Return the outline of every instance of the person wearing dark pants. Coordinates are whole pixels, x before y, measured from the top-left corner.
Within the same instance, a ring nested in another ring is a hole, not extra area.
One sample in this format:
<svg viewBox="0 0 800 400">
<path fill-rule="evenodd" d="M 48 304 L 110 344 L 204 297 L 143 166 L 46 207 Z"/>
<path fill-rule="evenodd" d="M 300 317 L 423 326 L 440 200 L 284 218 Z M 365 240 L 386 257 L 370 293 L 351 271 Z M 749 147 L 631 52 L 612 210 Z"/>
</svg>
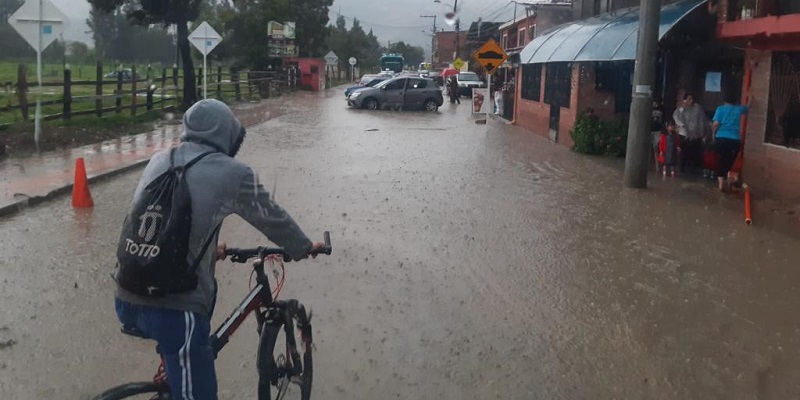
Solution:
<svg viewBox="0 0 800 400">
<path fill-rule="evenodd" d="M 703 140 L 706 134 L 709 121 L 703 108 L 695 102 L 694 96 L 690 93 L 686 93 L 682 103 L 673 114 L 673 118 L 678 128 L 682 141 L 682 151 L 680 165 L 680 169 L 681 173 L 698 172 L 702 164 L 702 158 Z"/>
<path fill-rule="evenodd" d="M 723 105 L 717 108 L 713 118 L 712 129 L 714 133 L 715 141 L 715 149 L 718 155 L 718 167 L 717 171 L 718 187 L 720 191 L 725 191 L 726 185 L 726 178 L 738 155 L 741 150 L 741 117 L 747 114 L 749 106 L 735 105 L 735 96 L 727 95 Z"/>
</svg>

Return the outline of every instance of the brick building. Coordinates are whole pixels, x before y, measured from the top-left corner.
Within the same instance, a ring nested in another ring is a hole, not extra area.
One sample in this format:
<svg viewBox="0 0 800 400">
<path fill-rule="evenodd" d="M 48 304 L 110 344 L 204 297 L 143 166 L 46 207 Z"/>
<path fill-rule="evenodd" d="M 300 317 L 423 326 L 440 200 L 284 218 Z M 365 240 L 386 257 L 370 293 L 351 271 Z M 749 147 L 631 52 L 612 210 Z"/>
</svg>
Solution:
<svg viewBox="0 0 800 400">
<path fill-rule="evenodd" d="M 455 31 L 440 31 L 435 33 L 435 50 L 433 56 L 433 63 L 435 64 L 434 68 L 441 68 L 446 67 L 454 61 L 457 48 L 457 44 L 463 53 L 464 50 L 466 45 L 466 32 L 461 32 L 457 35 Z M 460 56 L 464 58 L 463 54 Z"/>
<path fill-rule="evenodd" d="M 625 8 L 636 2 L 619 0 L 583 0 L 572 3 L 573 17 L 594 13 L 599 10 L 602 14 L 569 22 L 539 35 L 520 52 L 521 67 L 517 75 L 517 87 L 515 124 L 567 146 L 573 145 L 569 134 L 578 115 L 590 108 L 601 118 L 627 120 L 630 109 L 634 63 L 638 33 L 638 8 Z M 743 74 L 742 64 L 744 52 L 716 39 L 715 26 L 716 17 L 708 12 L 705 0 L 662 1 L 660 36 L 656 86 L 652 88 L 655 98 L 663 100 L 666 112 L 670 115 L 685 92 L 691 92 L 709 114 L 722 102 L 722 89 L 739 90 Z M 708 74 L 719 78 L 720 88 L 706 87 L 705 83 Z"/>
<path fill-rule="evenodd" d="M 720 0 L 711 4 L 709 9 L 717 12 L 717 35 L 719 39 L 746 48 L 742 102 L 752 99 L 750 111 L 746 121 L 743 168 L 743 177 L 755 190 L 794 200 L 800 199 L 800 0 L 767 0 L 748 2 Z"/>
</svg>

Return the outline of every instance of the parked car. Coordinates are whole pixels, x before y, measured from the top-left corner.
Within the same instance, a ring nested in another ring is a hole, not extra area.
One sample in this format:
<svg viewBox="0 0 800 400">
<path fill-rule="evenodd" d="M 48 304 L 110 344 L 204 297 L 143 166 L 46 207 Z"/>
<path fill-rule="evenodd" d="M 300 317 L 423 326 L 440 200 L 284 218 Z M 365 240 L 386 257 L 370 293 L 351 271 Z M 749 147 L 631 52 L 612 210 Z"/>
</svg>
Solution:
<svg viewBox="0 0 800 400">
<path fill-rule="evenodd" d="M 110 80 L 118 80 L 121 75 L 122 81 L 130 81 L 135 79 L 139 79 L 139 75 L 133 73 L 132 69 L 121 69 L 108 73 L 103 77 Z"/>
<path fill-rule="evenodd" d="M 419 70 L 418 73 L 419 76 L 425 78 L 426 78 L 430 77 L 430 71 L 428 70 Z"/>
<path fill-rule="evenodd" d="M 422 109 L 428 111 L 436 111 L 443 103 L 443 96 L 441 90 L 431 79 L 412 77 L 397 77 L 380 83 L 373 87 L 354 91 L 347 99 L 347 104 L 353 107 L 373 110 L 380 109 L 405 108 Z"/>
<path fill-rule="evenodd" d="M 354 91 L 366 88 L 373 87 L 379 83 L 384 81 L 389 78 L 382 76 L 376 76 L 367 79 L 366 82 L 359 85 L 346 88 L 345 93 L 346 98 L 350 96 Z M 362 78 L 363 83 L 365 78 Z"/>
<path fill-rule="evenodd" d="M 487 86 L 485 84 L 476 73 L 472 72 L 461 72 L 456 75 L 456 78 L 458 86 L 458 96 L 472 96 L 472 92 L 474 88 L 483 88 Z"/>
</svg>

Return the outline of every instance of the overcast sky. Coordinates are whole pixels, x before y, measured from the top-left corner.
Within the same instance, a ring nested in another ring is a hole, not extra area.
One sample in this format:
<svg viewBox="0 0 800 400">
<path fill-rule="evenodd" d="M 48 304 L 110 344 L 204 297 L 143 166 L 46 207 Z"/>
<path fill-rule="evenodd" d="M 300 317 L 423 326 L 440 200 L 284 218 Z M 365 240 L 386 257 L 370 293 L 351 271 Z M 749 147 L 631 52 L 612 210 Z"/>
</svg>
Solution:
<svg viewBox="0 0 800 400">
<path fill-rule="evenodd" d="M 331 24 L 335 21 L 339 13 L 347 18 L 349 27 L 353 17 L 358 18 L 367 32 L 371 28 L 385 46 L 389 41 L 396 42 L 402 40 L 408 43 L 424 46 L 429 53 L 431 40 L 429 35 L 432 29 L 433 22 L 432 18 L 420 18 L 420 15 L 437 15 L 437 29 L 453 30 L 452 26 L 447 25 L 444 20 L 444 14 L 452 9 L 452 0 L 443 0 L 438 4 L 431 0 L 334 0 L 334 4 L 330 11 Z M 514 4 L 507 0 L 457 0 L 462 29 L 468 29 L 470 22 L 482 17 L 484 21 L 507 21 L 513 17 Z M 80 40 L 91 44 L 91 35 L 85 21 L 88 17 L 90 6 L 86 0 L 52 0 L 69 18 L 65 36 L 69 40 Z M 520 6 L 519 13 L 523 12 Z"/>
</svg>

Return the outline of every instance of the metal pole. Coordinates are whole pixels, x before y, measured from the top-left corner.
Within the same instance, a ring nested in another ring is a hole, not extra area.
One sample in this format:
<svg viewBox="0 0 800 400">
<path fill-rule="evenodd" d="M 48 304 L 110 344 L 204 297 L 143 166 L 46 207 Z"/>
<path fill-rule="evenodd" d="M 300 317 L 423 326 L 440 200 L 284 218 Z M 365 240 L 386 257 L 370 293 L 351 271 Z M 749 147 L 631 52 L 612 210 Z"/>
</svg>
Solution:
<svg viewBox="0 0 800 400">
<path fill-rule="evenodd" d="M 42 115 L 41 106 L 42 84 L 42 54 L 43 40 L 42 36 L 43 24 L 43 0 L 39 0 L 38 20 L 38 36 L 37 59 L 37 70 L 38 90 L 36 102 L 34 136 L 37 154 L 40 149 L 41 123 Z"/>
<path fill-rule="evenodd" d="M 656 54 L 658 45 L 658 33 L 660 22 L 660 0 L 643 0 L 641 3 L 639 23 L 639 34 L 634 75 L 634 81 L 627 144 L 627 152 L 624 175 L 624 186 L 632 188 L 647 188 L 648 165 L 651 149 L 650 129 L 652 109 L 652 90 L 655 80 Z"/>
<path fill-rule="evenodd" d="M 486 74 L 487 82 L 487 98 L 485 98 L 484 103 L 488 102 L 489 104 L 486 110 L 487 128 L 488 126 L 488 122 L 490 111 L 494 109 L 494 103 L 492 99 L 491 83 L 492 79 L 492 75 L 490 74 Z"/>
<path fill-rule="evenodd" d="M 457 0 L 455 0 L 453 8 L 454 17 L 456 18 L 455 31 L 456 29 L 456 58 L 460 58 L 460 20 L 458 15 L 457 14 Z"/>
<path fill-rule="evenodd" d="M 207 65 L 208 43 L 208 31 L 207 27 L 204 27 L 204 39 L 203 37 L 204 42 L 203 63 L 203 98 L 207 100 Z"/>
</svg>

